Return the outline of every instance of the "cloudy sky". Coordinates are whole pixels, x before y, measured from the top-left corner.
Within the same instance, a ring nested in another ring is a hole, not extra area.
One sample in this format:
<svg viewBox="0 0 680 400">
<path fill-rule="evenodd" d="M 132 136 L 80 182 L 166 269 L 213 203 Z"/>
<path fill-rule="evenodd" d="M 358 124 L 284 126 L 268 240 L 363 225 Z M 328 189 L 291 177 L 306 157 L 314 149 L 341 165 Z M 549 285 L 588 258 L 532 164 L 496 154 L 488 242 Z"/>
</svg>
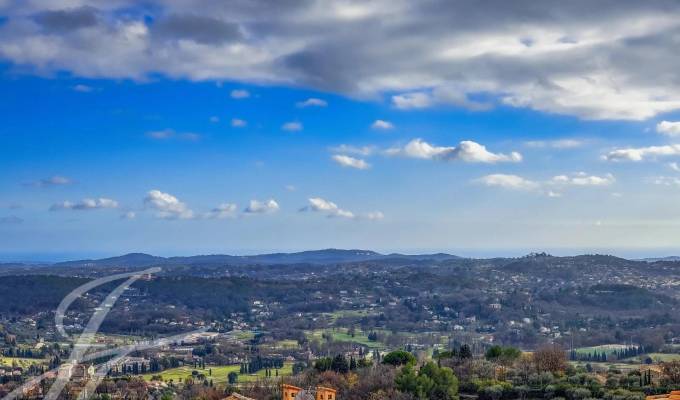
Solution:
<svg viewBox="0 0 680 400">
<path fill-rule="evenodd" d="M 412 252 L 437 251 L 483 256 L 547 250 L 560 255 L 596 251 L 628 256 L 680 254 L 680 57 L 680 3 L 673 1 L 386 1 L 152 1 L 100 0 L 0 1 L 0 260 L 69 258 L 141 251 L 164 255 L 282 251 L 332 247 Z"/>
</svg>

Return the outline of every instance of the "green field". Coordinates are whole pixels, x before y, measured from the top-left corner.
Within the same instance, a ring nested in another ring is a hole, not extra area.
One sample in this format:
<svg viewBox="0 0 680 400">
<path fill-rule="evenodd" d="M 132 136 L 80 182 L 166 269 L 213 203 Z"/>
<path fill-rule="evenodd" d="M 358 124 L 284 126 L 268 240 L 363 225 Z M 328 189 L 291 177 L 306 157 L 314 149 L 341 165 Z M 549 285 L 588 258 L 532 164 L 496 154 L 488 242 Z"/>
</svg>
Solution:
<svg viewBox="0 0 680 400">
<path fill-rule="evenodd" d="M 31 365 L 38 364 L 42 364 L 48 361 L 44 359 L 24 358 L 6 357 L 0 356 L 0 366 L 5 366 L 10 367 L 15 366 L 23 368 L 27 368 Z"/>
<path fill-rule="evenodd" d="M 181 382 L 185 382 L 187 378 L 192 378 L 192 371 L 198 371 L 199 374 L 204 374 L 207 380 L 213 380 L 214 385 L 225 385 L 228 381 L 228 373 L 233 372 L 239 373 L 240 365 L 231 365 L 227 366 L 209 366 L 205 369 L 187 367 L 185 366 L 166 370 L 160 373 L 141 375 L 145 380 L 150 381 L 154 375 L 160 375 L 165 382 L 172 380 L 176 384 Z M 258 379 L 265 379 L 265 370 L 262 370 L 255 374 L 239 374 L 238 382 L 245 382 L 254 381 Z M 292 374 L 292 363 L 286 362 L 283 368 L 279 369 L 279 376 L 286 376 Z M 275 374 L 274 369 L 271 374 Z M 212 375 L 209 374 L 212 369 Z M 276 378 L 274 375 L 272 378 Z"/>
<path fill-rule="evenodd" d="M 662 362 L 675 361 L 680 360 L 680 354 L 662 353 L 651 353 L 641 356 L 642 359 L 644 359 L 647 357 L 649 357 L 655 362 Z"/>
<path fill-rule="evenodd" d="M 297 340 L 288 339 L 286 340 L 281 340 L 275 343 L 275 347 L 279 348 L 288 349 L 294 349 L 298 348 L 298 344 Z"/>
<path fill-rule="evenodd" d="M 606 353 L 607 355 L 615 353 L 616 351 L 628 348 L 629 346 L 625 345 L 615 344 L 606 344 L 608 345 L 603 345 L 587 347 L 583 347 L 575 349 L 578 354 L 599 353 Z"/>
</svg>

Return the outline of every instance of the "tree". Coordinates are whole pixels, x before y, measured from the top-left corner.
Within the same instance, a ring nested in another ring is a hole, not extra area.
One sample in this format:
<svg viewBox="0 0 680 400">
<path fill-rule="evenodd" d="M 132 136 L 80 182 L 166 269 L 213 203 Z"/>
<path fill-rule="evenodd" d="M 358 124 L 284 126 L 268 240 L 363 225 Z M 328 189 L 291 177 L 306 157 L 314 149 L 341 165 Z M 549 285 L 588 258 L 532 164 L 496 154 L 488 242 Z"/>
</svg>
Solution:
<svg viewBox="0 0 680 400">
<path fill-rule="evenodd" d="M 333 359 L 331 365 L 331 369 L 336 372 L 342 373 L 346 373 L 349 372 L 350 367 L 348 362 L 345 356 L 341 354 L 337 354 Z"/>
<path fill-rule="evenodd" d="M 237 373 L 234 371 L 233 371 L 228 374 L 228 381 L 230 385 L 233 385 L 237 383 L 238 379 L 238 373 Z"/>
<path fill-rule="evenodd" d="M 403 350 L 396 350 L 387 354 L 383 359 L 383 363 L 395 366 L 404 365 L 414 365 L 416 362 L 416 358 L 410 353 Z"/>
<path fill-rule="evenodd" d="M 463 344 L 460 348 L 459 352 L 458 353 L 460 358 L 463 359 L 469 359 L 473 357 L 472 352 L 470 346 L 466 344 Z"/>
<path fill-rule="evenodd" d="M 458 380 L 450 368 L 440 367 L 432 362 L 428 362 L 416 373 L 412 364 L 406 364 L 394 380 L 399 391 L 411 394 L 419 399 L 438 400 L 452 400 L 458 398 Z"/>
<path fill-rule="evenodd" d="M 565 351 L 559 346 L 554 345 L 552 346 L 545 346 L 540 348 L 534 352 L 533 357 L 534 362 L 537 372 L 541 373 L 544 372 L 558 372 L 566 370 L 567 366 L 567 361 Z"/>
<path fill-rule="evenodd" d="M 661 364 L 661 369 L 664 376 L 670 383 L 675 384 L 680 383 L 680 361 L 676 360 L 674 361 L 665 362 Z"/>
</svg>

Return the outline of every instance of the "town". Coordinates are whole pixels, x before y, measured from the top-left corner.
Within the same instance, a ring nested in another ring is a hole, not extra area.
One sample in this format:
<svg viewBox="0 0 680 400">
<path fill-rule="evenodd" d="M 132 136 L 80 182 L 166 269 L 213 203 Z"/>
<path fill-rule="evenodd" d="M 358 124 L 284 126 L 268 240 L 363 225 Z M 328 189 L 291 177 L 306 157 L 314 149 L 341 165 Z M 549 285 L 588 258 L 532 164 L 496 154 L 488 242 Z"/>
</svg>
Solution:
<svg viewBox="0 0 680 400">
<path fill-rule="evenodd" d="M 156 347 L 138 349 L 119 359 L 103 356 L 79 363 L 68 360 L 78 336 L 111 289 L 106 285 L 83 294 L 66 313 L 63 322 L 68 338 L 62 336 L 54 325 L 54 308 L 69 291 L 103 274 L 140 270 L 149 266 L 135 257 L 119 258 L 114 268 L 107 259 L 47 266 L 5 265 L 0 271 L 0 396 L 21 388 L 20 398 L 41 399 L 60 374 L 69 380 L 61 397 L 95 396 L 102 399 L 147 398 L 235 398 L 274 399 L 301 396 L 327 400 L 373 398 L 431 398 L 420 385 L 419 375 L 429 373 L 445 387 L 441 398 L 472 396 L 493 400 L 502 398 L 635 399 L 672 392 L 680 382 L 680 325 L 675 313 L 679 300 L 672 294 L 680 267 L 675 261 L 633 261 L 607 256 L 555 257 L 541 253 L 518 258 L 492 259 L 386 257 L 372 260 L 340 259 L 325 263 L 299 261 L 234 264 L 200 261 L 160 262 L 160 273 L 143 275 L 119 297 L 93 341 L 90 351 L 101 352 L 180 333 L 201 330 Z M 102 365 L 107 366 L 104 378 L 94 389 L 87 386 Z M 21 301 L 21 293 L 31 292 L 31 301 Z M 31 385 L 30 381 L 39 375 L 45 378 Z"/>
</svg>

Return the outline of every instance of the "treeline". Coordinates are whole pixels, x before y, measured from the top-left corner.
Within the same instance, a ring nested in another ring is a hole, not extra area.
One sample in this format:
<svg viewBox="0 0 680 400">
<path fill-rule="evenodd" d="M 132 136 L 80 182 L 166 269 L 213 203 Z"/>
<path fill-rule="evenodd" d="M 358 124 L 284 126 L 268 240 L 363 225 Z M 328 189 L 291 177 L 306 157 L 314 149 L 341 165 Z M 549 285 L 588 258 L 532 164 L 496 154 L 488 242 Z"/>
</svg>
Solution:
<svg viewBox="0 0 680 400">
<path fill-rule="evenodd" d="M 595 350 L 591 352 L 586 353 L 575 350 L 571 350 L 569 353 L 569 357 L 571 361 L 605 362 L 612 359 L 621 360 L 645 354 L 646 350 L 643 346 L 630 346 L 630 347 L 608 351 L 599 351 Z"/>
<path fill-rule="evenodd" d="M 247 362 L 241 364 L 240 369 L 240 374 L 254 374 L 263 369 L 268 370 L 274 369 L 277 370 L 284 367 L 284 360 L 281 358 L 272 358 L 262 357 L 259 355 Z M 276 373 L 278 376 L 278 371 Z"/>
</svg>

